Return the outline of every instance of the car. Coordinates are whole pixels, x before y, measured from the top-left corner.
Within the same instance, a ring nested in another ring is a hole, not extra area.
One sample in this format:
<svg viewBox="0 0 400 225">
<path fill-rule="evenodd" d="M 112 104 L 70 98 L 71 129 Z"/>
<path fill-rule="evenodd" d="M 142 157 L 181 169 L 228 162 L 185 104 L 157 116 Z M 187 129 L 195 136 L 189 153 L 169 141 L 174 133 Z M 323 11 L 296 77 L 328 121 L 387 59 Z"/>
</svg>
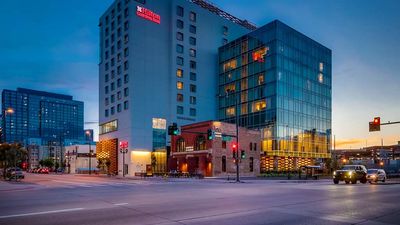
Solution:
<svg viewBox="0 0 400 225">
<path fill-rule="evenodd" d="M 355 184 L 359 181 L 364 184 L 367 182 L 367 170 L 365 166 L 361 165 L 344 165 L 342 169 L 338 170 L 336 170 L 333 174 L 333 180 L 334 184 L 338 184 L 340 180 L 341 181 L 345 181 L 346 185 L 350 183 Z"/>
<path fill-rule="evenodd" d="M 367 174 L 367 179 L 369 183 L 375 182 L 376 184 L 379 181 L 385 182 L 387 178 L 386 173 L 383 169 L 368 169 Z"/>
<path fill-rule="evenodd" d="M 38 169 L 37 173 L 42 174 L 48 174 L 49 173 L 49 169 L 47 168 L 42 168 Z"/>
<path fill-rule="evenodd" d="M 17 167 L 12 167 L 14 168 L 10 168 L 6 169 L 6 179 L 10 180 L 10 181 L 15 179 L 16 180 L 20 179 L 24 179 L 24 175 L 21 169 Z"/>
</svg>

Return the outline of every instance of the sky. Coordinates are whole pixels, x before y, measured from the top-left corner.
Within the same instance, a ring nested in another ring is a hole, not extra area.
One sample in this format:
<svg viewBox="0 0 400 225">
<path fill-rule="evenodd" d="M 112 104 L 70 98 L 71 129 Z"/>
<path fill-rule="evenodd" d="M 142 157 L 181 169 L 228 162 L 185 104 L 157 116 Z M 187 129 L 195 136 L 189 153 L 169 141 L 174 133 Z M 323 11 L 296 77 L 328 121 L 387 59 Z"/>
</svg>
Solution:
<svg viewBox="0 0 400 225">
<path fill-rule="evenodd" d="M 278 19 L 331 49 L 333 70 L 332 128 L 336 143 L 336 149 L 350 148 L 355 149 L 372 145 L 380 145 L 382 139 L 385 145 L 396 144 L 400 139 L 400 124 L 383 126 L 381 132 L 368 133 L 368 122 L 380 115 L 382 122 L 400 121 L 400 50 L 400 0 L 337 0 L 333 1 L 317 0 L 211 0 L 220 8 L 240 18 L 249 20 L 259 27 L 273 20 Z M 76 100 L 85 101 L 85 122 L 98 122 L 98 85 L 99 39 L 98 20 L 102 13 L 113 1 L 109 0 L 71 0 L 67 1 L 43 0 L 3 0 L 0 9 L 0 26 L 2 31 L 0 37 L 0 90 L 21 87 L 72 95 Z M 97 131 L 97 124 L 86 124 L 85 128 L 93 128 Z"/>
</svg>

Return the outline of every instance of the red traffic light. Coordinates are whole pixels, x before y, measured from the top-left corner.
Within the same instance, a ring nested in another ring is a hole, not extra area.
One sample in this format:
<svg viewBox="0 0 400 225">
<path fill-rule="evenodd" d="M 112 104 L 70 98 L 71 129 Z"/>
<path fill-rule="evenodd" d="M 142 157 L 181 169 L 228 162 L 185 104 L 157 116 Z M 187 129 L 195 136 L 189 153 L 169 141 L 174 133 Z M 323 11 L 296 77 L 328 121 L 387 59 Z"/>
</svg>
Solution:
<svg viewBox="0 0 400 225">
<path fill-rule="evenodd" d="M 237 150 L 237 143 L 232 143 L 232 150 L 235 151 Z"/>
<path fill-rule="evenodd" d="M 380 125 L 380 117 L 375 117 L 373 121 L 374 124 L 376 125 Z"/>
</svg>

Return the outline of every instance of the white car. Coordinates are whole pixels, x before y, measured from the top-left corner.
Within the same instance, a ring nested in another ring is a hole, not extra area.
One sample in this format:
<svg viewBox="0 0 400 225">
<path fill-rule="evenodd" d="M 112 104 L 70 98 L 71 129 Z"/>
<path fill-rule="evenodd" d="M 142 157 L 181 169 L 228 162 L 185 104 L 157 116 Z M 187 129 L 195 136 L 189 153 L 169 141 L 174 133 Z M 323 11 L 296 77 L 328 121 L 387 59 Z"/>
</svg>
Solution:
<svg viewBox="0 0 400 225">
<path fill-rule="evenodd" d="M 387 178 L 386 175 L 385 171 L 382 169 L 368 169 L 367 172 L 367 179 L 369 183 L 376 182 L 380 181 L 385 182 Z"/>
</svg>

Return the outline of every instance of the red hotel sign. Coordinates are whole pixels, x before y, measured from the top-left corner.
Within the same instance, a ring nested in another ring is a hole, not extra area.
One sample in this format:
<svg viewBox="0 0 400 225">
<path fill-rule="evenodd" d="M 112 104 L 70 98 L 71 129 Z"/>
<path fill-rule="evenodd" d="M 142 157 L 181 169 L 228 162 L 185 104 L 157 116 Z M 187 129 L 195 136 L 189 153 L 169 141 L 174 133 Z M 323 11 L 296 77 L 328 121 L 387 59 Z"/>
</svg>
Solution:
<svg viewBox="0 0 400 225">
<path fill-rule="evenodd" d="M 160 24 L 161 19 L 160 15 L 157 14 L 150 10 L 140 6 L 137 6 L 137 10 L 136 13 L 138 16 L 153 22 L 159 24 Z"/>
<path fill-rule="evenodd" d="M 123 149 L 129 148 L 128 147 L 128 141 L 121 141 L 119 144 L 120 148 Z"/>
</svg>

